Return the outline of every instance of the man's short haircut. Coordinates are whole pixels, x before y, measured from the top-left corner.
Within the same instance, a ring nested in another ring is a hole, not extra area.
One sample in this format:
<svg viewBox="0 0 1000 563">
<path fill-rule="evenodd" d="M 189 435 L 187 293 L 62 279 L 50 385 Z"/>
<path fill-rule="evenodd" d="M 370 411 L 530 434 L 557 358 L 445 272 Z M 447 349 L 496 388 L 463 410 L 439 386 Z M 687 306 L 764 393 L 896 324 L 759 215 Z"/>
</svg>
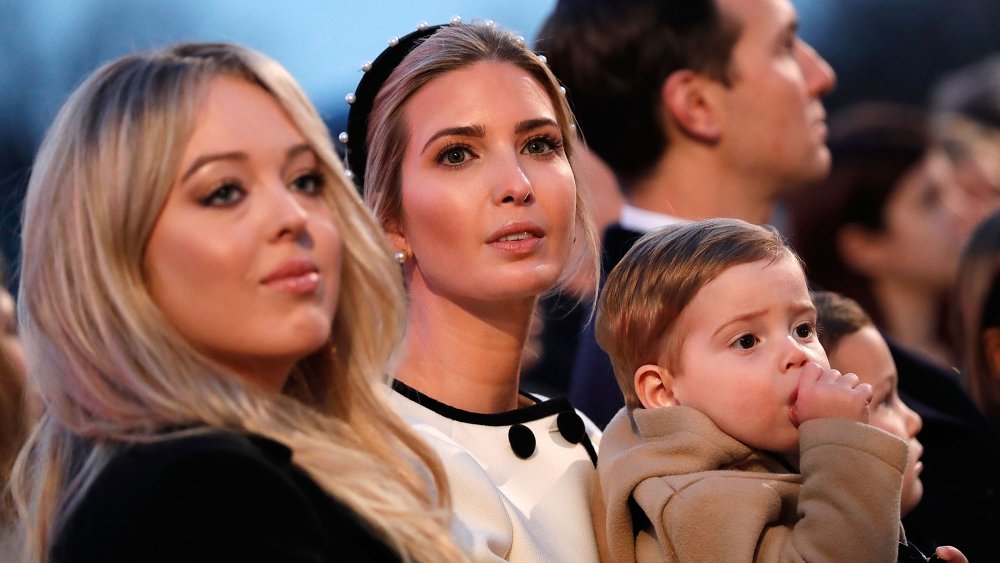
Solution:
<svg viewBox="0 0 1000 563">
<path fill-rule="evenodd" d="M 817 320 L 819 340 L 825 351 L 830 354 L 844 337 L 848 336 L 868 326 L 874 326 L 872 320 L 857 301 L 835 292 L 816 290 L 811 292 L 811 297 L 817 310 Z"/>
<path fill-rule="evenodd" d="M 661 365 L 661 353 L 665 350 L 666 368 L 675 370 L 683 335 L 675 334 L 676 321 L 698 291 L 730 267 L 760 260 L 776 261 L 783 257 L 792 257 L 801 262 L 774 227 L 753 225 L 736 219 L 709 219 L 692 223 L 673 225 L 647 234 L 638 241 L 611 272 L 599 300 L 595 323 L 597 342 L 610 356 L 619 385 L 629 408 L 642 407 L 633 384 L 635 371 L 642 365 L 651 364 Z"/>
<path fill-rule="evenodd" d="M 660 90 L 666 78 L 677 70 L 688 69 L 704 74 L 728 84 L 730 55 L 740 31 L 739 23 L 723 17 L 715 0 L 560 0 L 538 34 L 537 49 L 548 58 L 550 68 L 564 85 L 588 146 L 610 166 L 626 188 L 650 172 L 669 144 L 661 117 Z"/>
</svg>

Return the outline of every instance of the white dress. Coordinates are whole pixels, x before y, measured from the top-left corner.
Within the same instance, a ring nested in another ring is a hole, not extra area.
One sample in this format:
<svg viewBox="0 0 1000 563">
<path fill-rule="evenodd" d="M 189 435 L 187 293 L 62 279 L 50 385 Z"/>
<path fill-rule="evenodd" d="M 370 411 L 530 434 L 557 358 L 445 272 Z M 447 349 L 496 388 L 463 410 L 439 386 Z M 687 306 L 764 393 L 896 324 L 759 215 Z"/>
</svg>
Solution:
<svg viewBox="0 0 1000 563">
<path fill-rule="evenodd" d="M 565 398 L 546 399 L 526 394 L 536 404 L 499 414 L 478 414 L 448 406 L 396 381 L 390 394 L 390 403 L 434 448 L 442 459 L 449 481 L 456 520 L 472 537 L 458 538 L 459 543 L 470 543 L 473 561 L 550 562 L 589 562 L 599 560 L 589 501 L 596 477 L 596 451 L 601 431 L 582 414 L 574 410 Z"/>
</svg>

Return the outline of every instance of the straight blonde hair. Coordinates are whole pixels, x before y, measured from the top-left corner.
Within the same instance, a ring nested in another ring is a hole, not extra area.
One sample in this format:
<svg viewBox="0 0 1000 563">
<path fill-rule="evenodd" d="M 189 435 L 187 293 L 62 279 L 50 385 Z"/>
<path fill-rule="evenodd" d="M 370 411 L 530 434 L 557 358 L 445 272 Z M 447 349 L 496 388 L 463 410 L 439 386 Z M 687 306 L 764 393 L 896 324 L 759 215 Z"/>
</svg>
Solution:
<svg viewBox="0 0 1000 563">
<path fill-rule="evenodd" d="M 599 298 L 595 322 L 596 341 L 610 357 L 627 408 L 643 408 L 634 386 L 634 373 L 643 364 L 659 364 L 662 350 L 666 347 L 668 367 L 674 370 L 684 336 L 677 331 L 677 321 L 686 307 L 701 289 L 731 267 L 764 259 L 774 261 L 791 256 L 803 267 L 802 262 L 772 226 L 759 226 L 735 219 L 717 218 L 668 226 L 646 234 L 635 243 L 610 273 Z"/>
<path fill-rule="evenodd" d="M 343 174 L 324 123 L 292 77 L 278 63 L 247 48 L 224 44 L 184 44 L 151 53 L 128 55 L 99 69 L 76 90 L 56 117 L 36 159 L 25 202 L 19 312 L 31 382 L 44 400 L 45 412 L 15 464 L 13 489 L 29 558 L 44 561 L 59 528 L 116 449 L 123 444 L 163 440 L 175 435 L 166 429 L 182 427 L 257 433 L 284 443 L 293 450 L 293 460 L 327 492 L 351 508 L 406 560 L 445 561 L 463 558 L 450 540 L 448 490 L 439 460 L 378 397 L 375 383 L 384 381 L 384 365 L 401 332 L 403 301 L 399 272 L 382 233 Z M 150 296 L 141 267 L 148 238 L 174 182 L 184 148 L 209 82 L 220 75 L 241 78 L 267 91 L 308 141 L 331 185 L 326 196 L 343 237 L 343 266 L 338 305 L 330 343 L 297 364 L 283 393 L 276 396 L 254 390 L 194 349 L 163 315 Z"/>
</svg>

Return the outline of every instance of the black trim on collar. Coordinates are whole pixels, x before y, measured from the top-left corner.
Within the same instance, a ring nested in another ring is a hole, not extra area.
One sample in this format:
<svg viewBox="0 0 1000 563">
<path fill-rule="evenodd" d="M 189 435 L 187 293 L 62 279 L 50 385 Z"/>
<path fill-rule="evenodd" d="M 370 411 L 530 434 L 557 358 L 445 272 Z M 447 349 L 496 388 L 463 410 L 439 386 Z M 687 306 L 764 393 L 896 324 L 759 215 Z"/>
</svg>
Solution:
<svg viewBox="0 0 1000 563">
<path fill-rule="evenodd" d="M 442 416 L 455 421 L 484 426 L 509 426 L 533 421 L 573 409 L 565 397 L 557 397 L 542 401 L 528 393 L 520 392 L 524 396 L 536 402 L 533 405 L 495 414 L 484 414 L 467 411 L 445 404 L 430 397 L 398 380 L 394 380 L 392 384 L 393 390 L 410 400 L 433 411 Z"/>
<path fill-rule="evenodd" d="M 500 413 L 490 414 L 475 413 L 447 405 L 428 396 L 398 380 L 393 380 L 392 389 L 406 398 L 446 418 L 459 422 L 483 426 L 501 427 L 517 425 L 568 412 L 579 418 L 579 416 L 565 397 L 555 397 L 543 401 L 528 392 L 520 391 L 521 395 L 535 401 L 534 405 Z M 593 464 L 596 468 L 598 458 L 596 450 L 585 427 L 578 445 L 584 448 Z M 563 429 L 558 430 L 568 442 L 573 443 L 565 435 Z M 511 447 L 515 447 L 512 440 Z"/>
</svg>

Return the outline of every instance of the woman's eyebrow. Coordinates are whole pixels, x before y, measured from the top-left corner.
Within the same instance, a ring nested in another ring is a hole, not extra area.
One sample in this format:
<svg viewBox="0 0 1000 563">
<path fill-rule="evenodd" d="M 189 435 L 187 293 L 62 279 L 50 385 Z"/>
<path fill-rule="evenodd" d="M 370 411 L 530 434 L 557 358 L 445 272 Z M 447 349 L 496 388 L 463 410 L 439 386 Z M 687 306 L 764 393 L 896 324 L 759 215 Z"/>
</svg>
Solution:
<svg viewBox="0 0 1000 563">
<path fill-rule="evenodd" d="M 420 153 L 423 154 L 434 141 L 445 136 L 461 136 L 483 138 L 486 134 L 486 130 L 484 126 L 480 125 L 468 125 L 464 126 L 460 126 L 445 128 L 438 131 L 431 136 L 425 144 Z"/>
</svg>

